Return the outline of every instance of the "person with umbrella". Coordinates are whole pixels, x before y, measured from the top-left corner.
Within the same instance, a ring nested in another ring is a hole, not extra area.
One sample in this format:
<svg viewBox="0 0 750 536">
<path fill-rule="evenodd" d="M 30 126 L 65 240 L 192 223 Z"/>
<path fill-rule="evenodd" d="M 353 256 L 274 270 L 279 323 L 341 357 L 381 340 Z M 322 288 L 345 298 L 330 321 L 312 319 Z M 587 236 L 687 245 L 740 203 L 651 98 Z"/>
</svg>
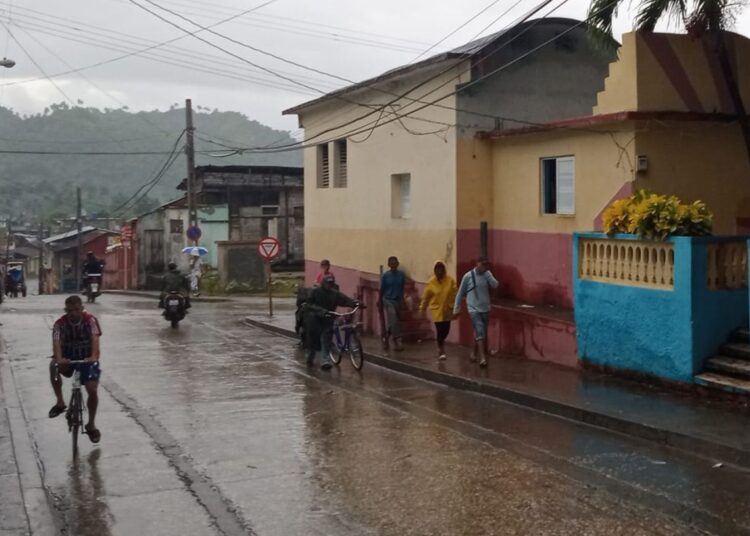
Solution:
<svg viewBox="0 0 750 536">
<path fill-rule="evenodd" d="M 195 297 L 200 296 L 199 286 L 199 282 L 202 270 L 201 269 L 201 257 L 209 253 L 206 248 L 197 246 L 190 246 L 183 249 L 183 253 L 189 255 L 191 259 L 190 264 L 190 289 Z"/>
</svg>

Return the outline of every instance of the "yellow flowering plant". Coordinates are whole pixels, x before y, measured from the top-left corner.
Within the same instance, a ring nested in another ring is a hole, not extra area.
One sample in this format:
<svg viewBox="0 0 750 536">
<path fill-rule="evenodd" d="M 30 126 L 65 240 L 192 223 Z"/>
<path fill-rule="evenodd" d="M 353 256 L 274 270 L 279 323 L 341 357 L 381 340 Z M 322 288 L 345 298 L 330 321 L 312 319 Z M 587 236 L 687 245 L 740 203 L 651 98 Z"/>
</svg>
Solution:
<svg viewBox="0 0 750 536">
<path fill-rule="evenodd" d="M 624 233 L 635 234 L 642 238 L 657 239 L 664 239 L 670 236 L 699 236 L 712 234 L 713 215 L 702 201 L 696 201 L 690 204 L 684 204 L 675 196 L 660 195 L 646 190 L 640 190 L 629 198 L 617 200 L 605 210 L 603 217 L 604 230 L 607 234 Z"/>
</svg>

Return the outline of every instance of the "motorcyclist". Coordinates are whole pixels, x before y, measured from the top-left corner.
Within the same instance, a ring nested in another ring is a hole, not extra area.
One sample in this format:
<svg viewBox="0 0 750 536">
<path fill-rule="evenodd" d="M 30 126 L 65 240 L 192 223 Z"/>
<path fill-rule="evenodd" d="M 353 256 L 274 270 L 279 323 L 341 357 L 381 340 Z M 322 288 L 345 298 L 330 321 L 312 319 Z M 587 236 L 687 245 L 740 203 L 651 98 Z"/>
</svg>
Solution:
<svg viewBox="0 0 750 536">
<path fill-rule="evenodd" d="M 87 251 L 87 257 L 83 264 L 82 269 L 82 288 L 85 289 L 86 288 L 87 280 L 89 274 L 103 274 L 103 269 L 104 263 L 97 258 L 92 251 Z"/>
<path fill-rule="evenodd" d="M 168 272 L 163 276 L 162 281 L 159 307 L 163 308 L 166 295 L 172 292 L 178 292 L 183 296 L 186 310 L 191 307 L 189 294 L 190 292 L 190 283 L 187 277 L 182 273 L 174 262 L 168 263 Z"/>
<path fill-rule="evenodd" d="M 328 370 L 332 367 L 330 356 L 334 323 L 334 317 L 330 313 L 335 311 L 337 307 L 357 307 L 359 303 L 335 289 L 335 278 L 329 274 L 322 278 L 321 286 L 314 288 L 305 303 L 305 334 L 307 341 L 306 347 L 308 352 L 307 362 L 308 366 L 312 366 L 316 351 L 321 351 L 321 369 Z"/>
</svg>

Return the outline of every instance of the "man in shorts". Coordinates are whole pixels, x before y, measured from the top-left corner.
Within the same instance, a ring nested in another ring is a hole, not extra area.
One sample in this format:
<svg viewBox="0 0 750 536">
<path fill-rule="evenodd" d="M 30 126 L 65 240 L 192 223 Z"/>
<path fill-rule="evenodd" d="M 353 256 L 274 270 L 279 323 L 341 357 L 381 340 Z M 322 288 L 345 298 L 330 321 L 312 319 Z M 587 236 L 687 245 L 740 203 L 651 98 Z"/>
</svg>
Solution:
<svg viewBox="0 0 750 536">
<path fill-rule="evenodd" d="M 489 259 L 481 257 L 477 260 L 475 268 L 464 275 L 458 290 L 453 309 L 454 319 L 459 315 L 462 301 L 466 299 L 468 311 L 473 325 L 475 337 L 474 351 L 472 355 L 472 361 L 476 360 L 477 354 L 480 359 L 480 366 L 485 367 L 487 363 L 488 346 L 487 337 L 487 330 L 489 322 L 489 315 L 491 306 L 490 295 L 490 288 L 495 289 L 499 284 L 490 271 Z"/>
<path fill-rule="evenodd" d="M 81 384 L 85 387 L 87 394 L 88 422 L 85 426 L 85 431 L 93 443 L 99 443 L 101 434 L 94 424 L 98 405 L 98 387 L 101 370 L 99 366 L 100 352 L 99 340 L 101 331 L 98 321 L 94 316 L 84 311 L 81 298 L 75 294 L 65 300 L 65 314 L 56 321 L 53 328 L 53 357 L 50 366 L 50 379 L 57 403 L 49 410 L 49 417 L 53 418 L 65 412 L 66 407 L 62 391 L 62 380 L 60 376 L 71 377 L 74 371 L 74 363 L 80 372 Z"/>
</svg>

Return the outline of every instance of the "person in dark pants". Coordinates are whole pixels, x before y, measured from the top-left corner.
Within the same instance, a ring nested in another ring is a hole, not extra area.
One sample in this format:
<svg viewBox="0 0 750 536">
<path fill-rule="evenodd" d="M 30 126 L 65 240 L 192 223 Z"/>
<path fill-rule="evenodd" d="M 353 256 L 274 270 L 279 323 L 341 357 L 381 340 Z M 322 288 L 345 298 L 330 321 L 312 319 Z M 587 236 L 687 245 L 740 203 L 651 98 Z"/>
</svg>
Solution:
<svg viewBox="0 0 750 536">
<path fill-rule="evenodd" d="M 433 276 L 428 280 L 419 307 L 420 314 L 429 308 L 435 326 L 438 350 L 438 359 L 442 360 L 446 359 L 445 342 L 449 334 L 453 316 L 452 311 L 457 291 L 457 285 L 455 279 L 448 275 L 446 265 L 440 259 L 434 263 Z"/>
<path fill-rule="evenodd" d="M 388 339 L 392 338 L 394 343 L 394 349 L 397 351 L 403 351 L 401 328 L 401 309 L 403 304 L 404 290 L 406 279 L 405 275 L 402 271 L 398 270 L 400 264 L 397 257 L 391 256 L 388 260 L 389 270 L 382 274 L 379 295 L 380 304 L 383 308 L 385 317 L 386 331 L 383 336 L 383 350 L 388 351 L 390 347 Z"/>
<path fill-rule="evenodd" d="M 305 304 L 305 333 L 307 341 L 306 346 L 308 354 L 307 362 L 308 366 L 312 366 L 316 352 L 321 351 L 321 369 L 328 370 L 332 367 L 330 355 L 333 334 L 334 318 L 330 313 L 336 311 L 337 307 L 355 307 L 359 305 L 358 301 L 352 299 L 335 289 L 335 281 L 332 275 L 327 275 L 322 279 L 321 286 L 313 289 Z"/>
</svg>

